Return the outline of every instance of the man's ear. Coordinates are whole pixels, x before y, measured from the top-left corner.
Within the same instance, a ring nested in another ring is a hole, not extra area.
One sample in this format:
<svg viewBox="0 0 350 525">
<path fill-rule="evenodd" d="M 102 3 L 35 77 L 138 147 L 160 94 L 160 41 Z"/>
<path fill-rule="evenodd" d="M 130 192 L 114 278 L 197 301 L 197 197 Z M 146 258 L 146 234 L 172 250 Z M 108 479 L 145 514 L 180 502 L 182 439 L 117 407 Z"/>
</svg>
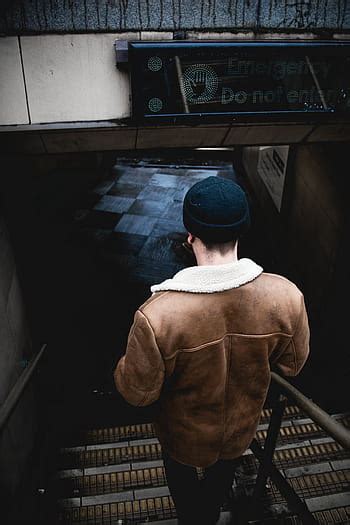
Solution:
<svg viewBox="0 0 350 525">
<path fill-rule="evenodd" d="M 190 244 L 194 244 L 193 243 L 195 240 L 195 236 L 194 236 L 190 233 L 188 232 L 187 242 Z"/>
</svg>

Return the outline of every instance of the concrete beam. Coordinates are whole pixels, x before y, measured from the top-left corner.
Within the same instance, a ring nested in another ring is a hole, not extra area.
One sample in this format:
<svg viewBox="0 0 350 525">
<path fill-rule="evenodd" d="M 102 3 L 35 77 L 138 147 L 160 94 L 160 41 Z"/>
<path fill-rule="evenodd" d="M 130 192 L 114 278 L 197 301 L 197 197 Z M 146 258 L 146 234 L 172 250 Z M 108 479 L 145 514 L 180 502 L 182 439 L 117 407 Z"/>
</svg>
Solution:
<svg viewBox="0 0 350 525">
<path fill-rule="evenodd" d="M 350 30 L 350 3 L 346 0 L 320 0 L 316 1 L 306 0 L 301 2 L 286 0 L 275 1 L 245 0 L 218 0 L 172 0 L 157 0 L 157 2 L 133 0 L 126 2 L 106 0 L 75 0 L 68 2 L 62 2 L 42 0 L 16 0 L 1 7 L 0 18 L 0 34 L 21 34 L 62 32 L 120 32 L 134 30 L 146 31 L 191 30 L 236 30 L 275 30 L 279 31 L 314 30 L 344 32 Z"/>
<path fill-rule="evenodd" d="M 109 151 L 135 151 L 176 148 L 247 146 L 317 143 L 322 142 L 343 142 L 345 137 L 349 138 L 349 125 L 344 124 L 332 125 L 324 125 L 292 123 L 288 124 L 265 124 L 257 123 L 234 125 L 230 126 L 226 124 L 187 126 L 169 126 L 139 127 L 127 122 L 122 123 L 108 122 L 85 122 L 16 126 L 0 126 L 0 153 L 5 154 L 19 153 L 36 155 L 46 153 L 50 154 Z"/>
</svg>

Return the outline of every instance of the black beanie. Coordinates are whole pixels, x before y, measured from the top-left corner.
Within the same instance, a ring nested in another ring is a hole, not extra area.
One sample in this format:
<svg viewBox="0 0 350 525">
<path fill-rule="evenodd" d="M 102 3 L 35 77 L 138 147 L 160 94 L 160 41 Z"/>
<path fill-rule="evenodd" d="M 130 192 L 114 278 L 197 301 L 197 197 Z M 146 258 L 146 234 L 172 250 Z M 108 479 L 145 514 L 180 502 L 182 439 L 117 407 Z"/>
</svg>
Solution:
<svg viewBox="0 0 350 525">
<path fill-rule="evenodd" d="M 210 176 L 193 185 L 188 191 L 185 196 L 183 204 L 183 223 L 188 232 L 200 238 L 203 242 L 210 243 L 224 243 L 238 238 L 247 230 L 250 224 L 250 219 L 248 203 L 245 193 L 237 183 L 219 176 Z"/>
</svg>

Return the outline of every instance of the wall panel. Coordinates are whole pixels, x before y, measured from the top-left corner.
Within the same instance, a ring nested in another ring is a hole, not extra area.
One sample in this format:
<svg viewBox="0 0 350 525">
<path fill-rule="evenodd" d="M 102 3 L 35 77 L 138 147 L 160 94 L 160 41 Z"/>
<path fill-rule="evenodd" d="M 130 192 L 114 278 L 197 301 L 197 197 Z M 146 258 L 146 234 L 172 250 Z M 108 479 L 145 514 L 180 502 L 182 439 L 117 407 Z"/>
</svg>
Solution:
<svg viewBox="0 0 350 525">
<path fill-rule="evenodd" d="M 0 125 L 23 124 L 28 124 L 29 120 L 26 102 L 25 88 L 20 55 L 19 42 L 17 37 L 7 37 L 5 38 L 0 38 Z"/>
<path fill-rule="evenodd" d="M 33 123 L 119 119 L 129 116 L 130 112 L 129 91 L 129 82 L 127 73 L 121 71 L 116 68 L 114 42 L 118 35 L 112 34 L 93 34 L 85 35 L 71 34 L 63 35 L 28 36 L 21 38 L 24 68 L 31 116 Z M 118 36 L 124 39 L 128 38 L 139 39 L 139 33 Z"/>
</svg>

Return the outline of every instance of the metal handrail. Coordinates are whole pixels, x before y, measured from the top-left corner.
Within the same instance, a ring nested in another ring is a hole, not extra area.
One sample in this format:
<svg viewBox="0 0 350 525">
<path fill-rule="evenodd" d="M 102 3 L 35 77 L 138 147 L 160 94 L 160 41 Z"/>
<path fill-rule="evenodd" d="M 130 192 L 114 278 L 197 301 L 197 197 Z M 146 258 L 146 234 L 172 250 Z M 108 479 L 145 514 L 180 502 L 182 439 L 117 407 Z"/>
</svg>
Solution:
<svg viewBox="0 0 350 525">
<path fill-rule="evenodd" d="M 44 344 L 41 348 L 39 352 L 33 357 L 15 384 L 6 398 L 3 404 L 0 408 L 0 434 L 5 427 L 7 422 L 17 405 L 25 389 L 28 385 L 33 374 L 43 354 L 47 344 Z"/>
<path fill-rule="evenodd" d="M 271 416 L 264 447 L 260 445 L 256 438 L 252 440 L 250 447 L 253 453 L 258 459 L 260 464 L 252 497 L 253 507 L 253 513 L 258 509 L 266 484 L 266 480 L 269 476 L 274 482 L 286 499 L 288 504 L 292 511 L 299 515 L 303 524 L 308 525 L 316 525 L 317 522 L 305 502 L 300 497 L 292 486 L 274 464 L 273 459 L 279 432 L 286 403 L 286 397 L 291 397 L 293 400 L 302 410 L 308 416 L 339 443 L 346 448 L 350 448 L 350 431 L 318 406 L 282 377 L 275 372 L 271 372 L 271 378 L 276 383 L 283 394 L 279 394 L 278 398 L 272 410 Z"/>
<path fill-rule="evenodd" d="M 345 448 L 350 449 L 350 430 L 337 421 L 287 381 L 275 372 L 271 372 L 271 377 L 284 391 L 288 396 L 292 397 L 294 401 L 302 410 L 306 414 L 316 423 L 340 444 Z"/>
</svg>

